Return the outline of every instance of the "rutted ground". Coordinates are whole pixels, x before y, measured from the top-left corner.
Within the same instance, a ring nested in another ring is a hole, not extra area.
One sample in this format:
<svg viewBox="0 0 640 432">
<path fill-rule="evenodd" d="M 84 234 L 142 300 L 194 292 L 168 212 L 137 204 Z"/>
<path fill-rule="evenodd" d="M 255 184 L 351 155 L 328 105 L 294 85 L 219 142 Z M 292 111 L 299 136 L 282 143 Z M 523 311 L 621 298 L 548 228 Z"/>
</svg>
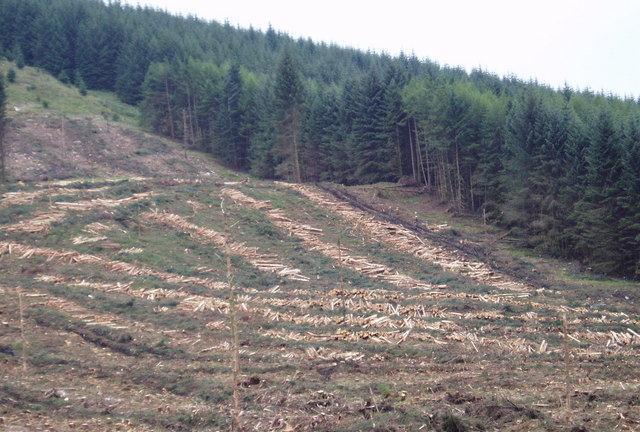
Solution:
<svg viewBox="0 0 640 432">
<path fill-rule="evenodd" d="M 637 375 L 640 322 L 617 302 L 592 308 L 571 290 L 537 288 L 499 273 L 478 262 L 357 209 L 308 186 L 270 185 L 252 181 L 236 184 L 230 176 L 210 176 L 190 179 L 137 178 L 23 185 L 4 195 L 0 205 L 0 266 L 3 272 L 0 347 L 3 372 L 1 392 L 3 426 L 64 430 L 82 427 L 87 430 L 220 430 L 228 427 L 231 388 L 228 290 L 224 262 L 228 241 L 240 296 L 243 421 L 247 430 L 448 430 L 460 421 L 472 430 L 550 430 L 636 430 L 640 425 L 640 381 Z M 28 373 L 21 371 L 21 343 L 16 292 L 24 292 Z M 561 316 L 568 314 L 569 362 L 565 361 Z M 571 405 L 567 418 L 565 394 L 569 384 Z M 219 208 L 224 196 L 227 221 Z"/>
</svg>

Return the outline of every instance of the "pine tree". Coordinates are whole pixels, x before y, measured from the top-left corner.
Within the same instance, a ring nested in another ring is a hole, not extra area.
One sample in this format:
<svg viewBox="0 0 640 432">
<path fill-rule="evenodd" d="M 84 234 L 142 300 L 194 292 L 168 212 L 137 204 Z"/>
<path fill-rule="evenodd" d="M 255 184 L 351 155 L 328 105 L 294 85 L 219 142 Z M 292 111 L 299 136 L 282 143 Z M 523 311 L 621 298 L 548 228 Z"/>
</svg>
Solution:
<svg viewBox="0 0 640 432">
<path fill-rule="evenodd" d="M 626 127 L 624 140 L 625 148 L 623 155 L 623 169 L 620 181 L 623 192 L 619 202 L 623 214 L 619 221 L 619 232 L 621 248 L 621 274 L 625 274 L 640 277 L 640 117 L 631 117 Z"/>
<path fill-rule="evenodd" d="M 303 170 L 301 156 L 302 152 L 301 145 L 301 127 L 303 103 L 303 94 L 304 90 L 298 68 L 290 52 L 286 50 L 283 55 L 278 67 L 275 90 L 275 100 L 278 113 L 278 164 L 276 171 L 280 176 L 300 183 L 303 178 Z"/>
<path fill-rule="evenodd" d="M 237 169 L 246 169 L 248 164 L 248 144 L 243 133 L 243 114 L 241 105 L 242 91 L 242 82 L 240 74 L 240 68 L 238 64 L 233 64 L 228 71 L 223 87 L 220 104 L 220 112 L 218 116 L 218 135 L 214 149 L 214 153 L 218 155 L 223 161 L 227 165 Z"/>
<path fill-rule="evenodd" d="M 142 94 L 143 98 L 140 104 L 142 121 L 143 125 L 158 133 L 164 135 L 173 139 L 177 138 L 176 130 L 179 122 L 178 108 L 175 100 L 175 93 L 176 81 L 175 72 L 171 66 L 165 63 L 152 63 L 148 69 L 143 85 Z"/>
<path fill-rule="evenodd" d="M 16 45 L 14 51 L 13 57 L 15 62 L 18 69 L 22 69 L 25 67 L 25 63 L 24 56 L 20 47 Z"/>
<path fill-rule="evenodd" d="M 509 112 L 505 129 L 505 148 L 508 155 L 504 180 L 509 191 L 507 200 L 503 206 L 505 222 L 516 233 L 526 234 L 530 230 L 533 218 L 539 214 L 541 199 L 539 187 L 539 177 L 536 169 L 539 156 L 542 152 L 545 138 L 545 121 L 546 111 L 540 98 L 532 92 L 527 92 L 518 99 Z"/>
<path fill-rule="evenodd" d="M 389 137 L 387 114 L 384 109 L 384 89 L 377 72 L 373 71 L 364 78 L 360 86 L 357 103 L 357 112 L 353 126 L 356 143 L 356 162 L 355 175 L 360 182 L 396 181 L 397 177 L 397 154 L 394 143 Z"/>
<path fill-rule="evenodd" d="M 115 90 L 119 97 L 125 102 L 131 104 L 137 104 L 142 98 L 142 87 L 148 67 L 150 63 L 150 48 L 144 40 L 144 36 L 140 35 L 135 35 L 132 39 L 128 40 L 124 45 L 122 50 L 119 55 L 117 63 L 117 76 L 115 84 Z"/>
<path fill-rule="evenodd" d="M 275 104 L 275 97 L 273 93 L 273 89 L 269 85 L 262 87 L 260 92 L 256 95 L 255 102 L 257 122 L 256 123 L 256 130 L 251 139 L 249 151 L 251 167 L 251 172 L 260 177 L 272 179 L 275 177 L 276 158 L 274 154 L 278 137 L 276 131 L 277 119 L 273 108 Z"/>
<path fill-rule="evenodd" d="M 82 76 L 79 72 L 80 71 L 76 71 L 74 79 L 74 83 L 78 88 L 79 92 L 82 96 L 86 96 L 88 94 L 88 90 L 85 82 Z"/>
<path fill-rule="evenodd" d="M 619 222 L 624 213 L 617 198 L 620 194 L 622 166 L 620 135 L 614 123 L 612 113 L 607 109 L 603 109 L 599 114 L 592 129 L 590 144 L 586 154 L 587 168 L 587 182 L 584 198 L 577 205 L 578 214 L 577 229 L 578 235 L 577 250 L 585 260 L 597 273 L 620 273 L 623 261 L 619 238 Z"/>
<path fill-rule="evenodd" d="M 44 14 L 39 17 L 35 24 L 38 37 L 34 52 L 36 65 L 43 68 L 55 76 L 59 76 L 63 71 L 67 77 L 68 73 L 64 69 L 66 62 L 66 55 L 69 49 L 68 41 L 66 40 L 65 33 L 61 17 L 52 10 L 47 10 Z"/>
</svg>

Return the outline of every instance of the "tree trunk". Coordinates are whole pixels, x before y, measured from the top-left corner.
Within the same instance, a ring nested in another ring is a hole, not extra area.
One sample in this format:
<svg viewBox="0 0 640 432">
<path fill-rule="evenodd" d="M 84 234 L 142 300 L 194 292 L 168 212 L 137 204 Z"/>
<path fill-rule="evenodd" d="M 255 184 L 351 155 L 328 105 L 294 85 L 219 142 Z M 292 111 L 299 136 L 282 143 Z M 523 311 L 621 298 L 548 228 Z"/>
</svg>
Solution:
<svg viewBox="0 0 640 432">
<path fill-rule="evenodd" d="M 416 171 L 416 165 L 414 155 L 414 148 L 411 129 L 410 125 L 408 129 L 409 133 L 410 148 L 411 158 L 412 172 L 414 180 L 417 184 L 419 182 L 418 177 Z"/>
<path fill-rule="evenodd" d="M 396 148 L 398 160 L 399 170 L 399 177 L 401 178 L 403 175 L 403 163 L 401 150 L 400 145 L 400 141 L 399 128 L 397 124 L 396 124 L 395 128 L 396 134 Z"/>
<path fill-rule="evenodd" d="M 302 182 L 300 161 L 299 156 L 299 147 L 297 138 L 298 118 L 298 111 L 295 107 L 292 114 L 292 141 L 293 147 L 294 167 L 295 173 L 294 171 L 295 180 L 298 184 Z"/>
<path fill-rule="evenodd" d="M 456 167 L 457 187 L 457 196 L 456 201 L 459 212 L 462 208 L 462 191 L 461 182 L 462 184 L 461 176 L 459 158 L 459 149 L 457 141 L 455 144 Z"/>
<path fill-rule="evenodd" d="M 174 121 L 173 117 L 173 113 L 170 100 L 170 95 L 169 88 L 168 79 L 165 75 L 165 94 L 166 98 L 167 108 L 169 119 L 169 127 L 170 135 L 172 139 L 175 139 Z"/>
<path fill-rule="evenodd" d="M 424 182 L 425 186 L 427 185 L 427 179 L 425 171 L 425 169 L 422 157 L 422 153 L 419 138 L 417 126 L 417 125 L 414 118 L 413 121 L 414 129 L 415 133 L 416 145 L 418 156 L 419 161 Z"/>
<path fill-rule="evenodd" d="M 431 177 L 432 177 L 430 168 L 429 155 L 429 148 L 427 140 L 425 138 L 425 162 L 427 173 L 426 172 L 427 180 L 427 189 L 430 190 L 432 189 L 432 181 Z"/>
</svg>

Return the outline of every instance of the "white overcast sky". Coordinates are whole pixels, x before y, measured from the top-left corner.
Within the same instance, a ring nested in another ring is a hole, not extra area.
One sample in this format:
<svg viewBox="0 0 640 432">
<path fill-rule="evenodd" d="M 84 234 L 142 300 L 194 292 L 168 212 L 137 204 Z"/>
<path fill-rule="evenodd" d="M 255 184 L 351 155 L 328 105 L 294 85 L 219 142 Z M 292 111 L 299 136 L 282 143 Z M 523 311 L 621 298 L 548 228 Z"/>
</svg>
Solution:
<svg viewBox="0 0 640 432">
<path fill-rule="evenodd" d="M 502 75 L 512 74 L 525 79 L 532 78 L 559 88 L 566 82 L 575 87 L 615 93 L 622 96 L 640 96 L 640 0 L 444 0 L 434 1 L 386 0 L 317 0 L 313 1 L 243 0 L 216 1 L 202 0 L 123 0 L 123 3 L 149 5 L 183 15 L 191 14 L 206 19 L 265 30 L 270 25 L 295 37 L 310 37 L 317 41 L 334 42 L 340 45 L 396 54 L 402 51 L 445 64 L 471 69 L 477 67 Z"/>
</svg>

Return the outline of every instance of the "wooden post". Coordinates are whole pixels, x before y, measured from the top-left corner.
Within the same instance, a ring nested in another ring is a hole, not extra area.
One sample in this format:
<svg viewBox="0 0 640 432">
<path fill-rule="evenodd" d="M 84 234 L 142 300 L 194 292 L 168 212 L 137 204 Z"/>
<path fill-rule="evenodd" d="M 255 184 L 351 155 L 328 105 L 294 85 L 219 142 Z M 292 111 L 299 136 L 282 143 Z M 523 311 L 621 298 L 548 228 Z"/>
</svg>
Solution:
<svg viewBox="0 0 640 432">
<path fill-rule="evenodd" d="M 564 350 L 565 370 L 565 406 L 566 412 L 565 414 L 567 422 L 570 421 L 571 413 L 571 400 L 570 361 L 570 349 L 568 339 L 568 326 L 567 315 L 565 311 L 563 314 L 563 346 Z"/>
<path fill-rule="evenodd" d="M 232 336 L 233 352 L 232 356 L 233 360 L 232 368 L 233 392 L 233 403 L 231 431 L 241 431 L 240 416 L 240 401 L 239 388 L 240 384 L 239 380 L 240 374 L 239 335 L 237 317 L 237 293 L 234 281 L 234 275 L 231 260 L 231 250 L 229 244 L 229 232 L 227 216 L 224 207 L 224 197 L 221 201 L 221 208 L 223 215 L 224 223 L 224 227 L 226 263 L 227 281 L 230 292 L 229 301 L 229 312 Z"/>
<path fill-rule="evenodd" d="M 19 312 L 20 328 L 22 347 L 21 351 L 22 363 L 22 368 L 24 373 L 28 372 L 27 371 L 27 354 L 26 356 L 27 341 L 25 336 L 24 323 L 24 309 L 22 293 L 21 289 L 17 288 L 18 299 L 19 305 Z"/>
</svg>

